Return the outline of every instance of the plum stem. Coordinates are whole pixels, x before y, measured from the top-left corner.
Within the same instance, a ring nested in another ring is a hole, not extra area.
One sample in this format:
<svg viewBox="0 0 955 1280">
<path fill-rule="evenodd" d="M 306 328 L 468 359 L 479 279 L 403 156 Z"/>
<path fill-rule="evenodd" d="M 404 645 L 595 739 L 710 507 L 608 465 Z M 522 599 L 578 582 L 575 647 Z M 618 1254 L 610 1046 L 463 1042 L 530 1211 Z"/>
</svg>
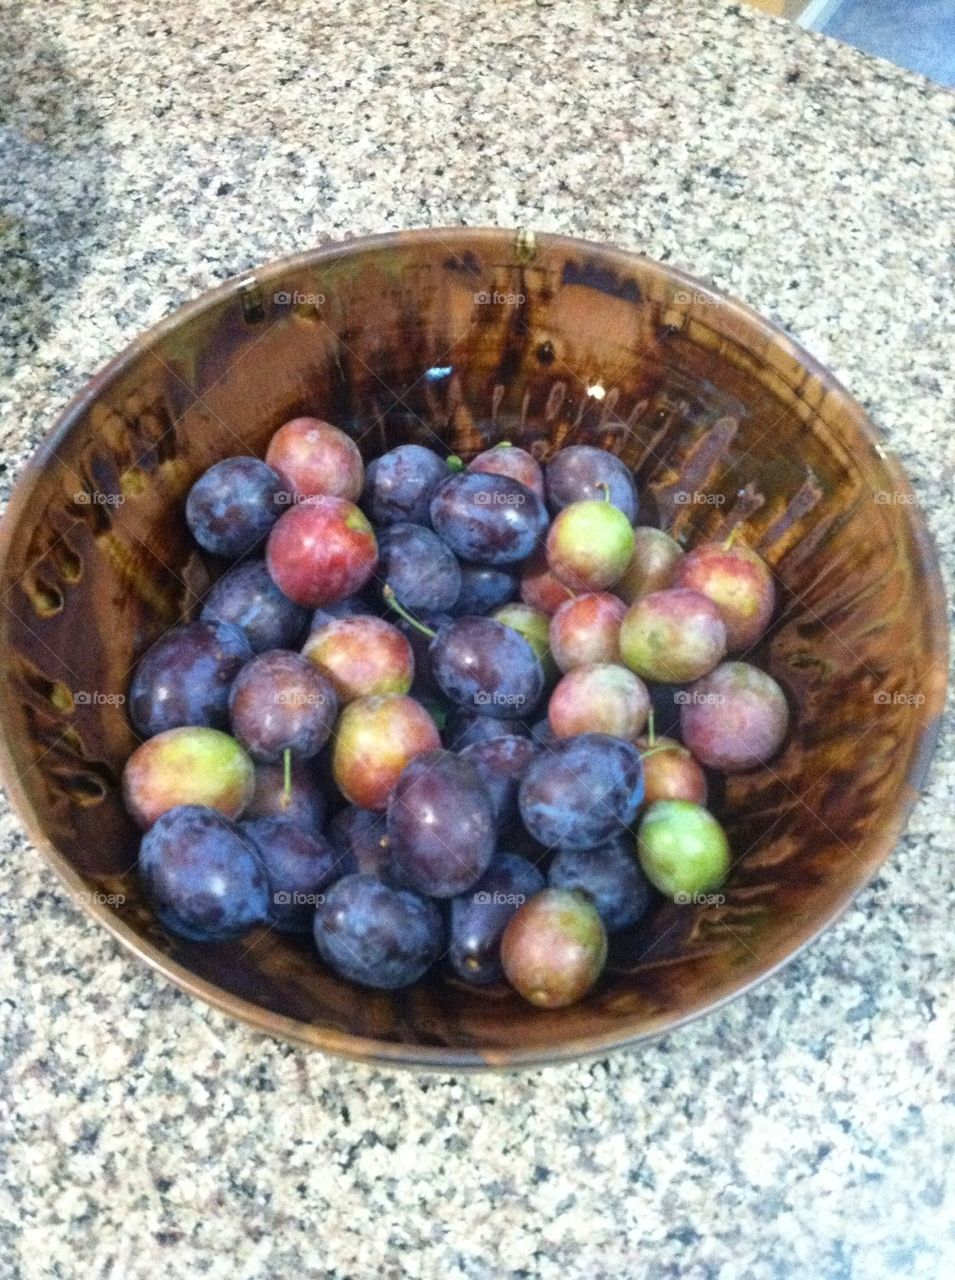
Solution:
<svg viewBox="0 0 955 1280">
<path fill-rule="evenodd" d="M 433 639 L 437 633 L 432 629 L 427 627 L 416 618 L 399 602 L 395 593 L 390 584 L 386 584 L 383 589 L 383 597 L 388 605 L 411 625 L 421 633 Z"/>
<path fill-rule="evenodd" d="M 283 794 L 283 807 L 288 807 L 291 799 L 292 779 L 292 752 L 290 747 L 283 750 L 283 769 L 284 773 Z"/>
<path fill-rule="evenodd" d="M 604 502 L 609 503 L 610 501 L 610 487 L 608 483 L 604 481 L 598 483 L 595 487 L 604 491 Z"/>
<path fill-rule="evenodd" d="M 732 529 L 729 534 L 724 543 L 724 549 L 729 550 L 733 545 L 742 528 L 742 522 L 738 522 Z"/>
<path fill-rule="evenodd" d="M 496 448 L 503 449 L 513 447 L 512 444 L 509 440 L 501 440 L 496 446 Z"/>
<path fill-rule="evenodd" d="M 653 708 L 651 708 L 648 715 L 648 732 L 647 736 L 649 747 L 653 748 L 656 742 L 655 723 L 655 713 Z"/>
<path fill-rule="evenodd" d="M 446 464 L 449 470 L 453 472 L 460 472 L 465 469 L 465 465 L 462 459 L 457 455 L 450 455 L 446 460 Z"/>
</svg>

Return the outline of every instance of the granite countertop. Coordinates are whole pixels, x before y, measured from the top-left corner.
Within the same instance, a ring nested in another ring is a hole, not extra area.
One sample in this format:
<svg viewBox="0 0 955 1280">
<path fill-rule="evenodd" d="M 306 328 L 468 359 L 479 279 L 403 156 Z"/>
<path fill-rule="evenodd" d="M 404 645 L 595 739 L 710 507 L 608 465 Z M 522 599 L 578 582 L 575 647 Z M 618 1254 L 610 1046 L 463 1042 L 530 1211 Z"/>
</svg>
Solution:
<svg viewBox="0 0 955 1280">
<path fill-rule="evenodd" d="M 136 333 L 197 292 L 267 259 L 347 234 L 426 224 L 517 224 L 616 242 L 680 265 L 744 298 L 790 330 L 863 400 L 908 468 L 948 569 L 955 566 L 951 237 L 955 188 L 955 98 L 916 76 L 723 0 L 477 2 L 316 0 L 150 5 L 137 0 L 1 0 L 0 138 L 1 354 L 2 496 L 66 399 Z M 0 815 L 0 1278 L 418 1277 L 456 1280 L 569 1276 L 707 1280 L 874 1280 L 955 1275 L 952 1077 L 955 742 L 945 735 L 925 795 L 895 856 L 840 922 L 779 976 L 718 1012 L 641 1050 L 532 1074 L 459 1078 L 372 1071 L 267 1040 L 194 1001 L 130 958 L 74 905 L 5 807 Z"/>
</svg>

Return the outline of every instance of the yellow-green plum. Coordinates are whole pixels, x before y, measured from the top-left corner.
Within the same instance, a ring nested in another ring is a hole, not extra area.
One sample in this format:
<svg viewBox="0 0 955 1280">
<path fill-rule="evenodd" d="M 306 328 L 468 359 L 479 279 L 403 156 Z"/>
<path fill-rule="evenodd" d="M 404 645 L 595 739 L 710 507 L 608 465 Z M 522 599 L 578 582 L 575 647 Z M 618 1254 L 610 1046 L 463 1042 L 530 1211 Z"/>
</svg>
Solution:
<svg viewBox="0 0 955 1280">
<path fill-rule="evenodd" d="M 177 806 L 198 805 L 214 809 L 231 819 L 239 817 L 250 802 L 254 791 L 254 768 L 252 760 L 236 739 L 223 732 L 205 727 L 190 726 L 172 729 L 159 734 L 141 744 L 128 759 L 123 773 L 122 788 L 126 807 L 138 826 L 147 830 L 160 815 Z"/>
<path fill-rule="evenodd" d="M 548 531 L 546 545 L 548 565 L 555 576 L 576 592 L 602 591 L 613 586 L 627 569 L 633 553 L 634 539 L 633 529 L 626 515 L 608 501 L 588 500 L 571 504 L 558 513 Z"/>
<path fill-rule="evenodd" d="M 491 613 L 492 618 L 520 634 L 525 638 L 540 661 L 547 681 L 552 680 L 558 673 L 550 648 L 550 616 L 543 610 L 518 602 L 512 602 L 498 608 Z"/>
<path fill-rule="evenodd" d="M 621 625 L 620 648 L 622 661 L 645 680 L 678 684 L 698 679 L 714 669 L 726 653 L 726 628 L 717 606 L 705 596 L 689 589 L 673 588 L 652 593 L 637 600 L 628 610 Z"/>
</svg>

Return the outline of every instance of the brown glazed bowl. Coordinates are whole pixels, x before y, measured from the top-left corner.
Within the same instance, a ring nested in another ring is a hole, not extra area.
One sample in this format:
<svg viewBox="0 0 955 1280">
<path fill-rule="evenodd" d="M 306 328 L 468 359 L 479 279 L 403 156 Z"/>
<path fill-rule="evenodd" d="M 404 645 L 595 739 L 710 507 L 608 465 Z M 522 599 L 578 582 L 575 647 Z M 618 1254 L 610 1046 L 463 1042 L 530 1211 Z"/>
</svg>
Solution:
<svg viewBox="0 0 955 1280">
<path fill-rule="evenodd" d="M 331 245 L 232 280 L 160 323 L 93 379 L 63 415 L 20 480 L 3 523 L 0 751 L 5 784 L 34 841 L 72 891 L 128 948 L 189 992 L 267 1032 L 357 1059 L 452 1068 L 545 1063 L 632 1044 L 714 1007 L 774 971 L 835 918 L 891 852 L 926 772 L 944 696 L 947 635 L 942 589 L 931 546 L 907 481 L 859 407 L 829 374 L 772 324 L 678 271 L 633 254 L 550 235 L 456 228 L 399 233 Z M 402 441 L 439 442 L 466 458 L 504 438 L 544 458 L 571 442 L 591 442 L 617 451 L 637 473 L 647 521 L 658 521 L 685 542 L 713 537 L 743 518 L 742 536 L 768 559 L 778 578 L 781 606 L 760 658 L 786 689 L 794 712 L 791 738 L 773 766 L 729 779 L 720 804 L 736 859 L 721 905 L 660 906 L 643 936 L 618 943 L 603 980 L 584 1003 L 563 1011 L 538 1011 L 507 992 L 475 993 L 440 973 L 406 992 L 371 994 L 326 972 L 307 943 L 265 929 L 233 944 L 196 945 L 167 934 L 142 897 L 135 870 L 137 836 L 123 809 L 117 782 L 135 742 L 122 703 L 136 659 L 165 628 L 194 613 L 213 572 L 192 548 L 181 513 L 187 489 L 211 462 L 244 451 L 262 455 L 270 435 L 286 419 L 313 412 L 347 428 L 368 458 Z"/>
</svg>

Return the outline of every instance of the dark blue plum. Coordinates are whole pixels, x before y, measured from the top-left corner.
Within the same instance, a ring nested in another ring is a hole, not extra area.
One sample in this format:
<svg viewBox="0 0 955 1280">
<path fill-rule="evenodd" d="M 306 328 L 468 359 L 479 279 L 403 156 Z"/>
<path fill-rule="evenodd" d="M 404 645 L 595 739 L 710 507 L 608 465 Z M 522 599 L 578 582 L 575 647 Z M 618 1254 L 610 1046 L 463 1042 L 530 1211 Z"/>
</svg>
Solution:
<svg viewBox="0 0 955 1280">
<path fill-rule="evenodd" d="M 482 877 L 469 891 L 452 900 L 450 918 L 449 961 L 454 971 L 468 984 L 483 986 L 502 981 L 504 976 L 499 957 L 500 940 L 506 926 L 519 907 L 545 887 L 545 879 L 540 870 L 524 858 L 512 853 L 498 853 Z"/>
<path fill-rule="evenodd" d="M 193 485 L 187 497 L 185 511 L 187 523 L 195 539 L 202 548 L 214 555 L 235 560 L 262 543 L 279 516 L 287 509 L 287 496 L 278 473 L 260 459 L 245 456 L 229 458 L 210 467 Z"/>
<path fill-rule="evenodd" d="M 405 767 L 392 791 L 387 807 L 387 830 L 391 853 L 390 865 L 401 882 L 431 897 L 450 898 L 466 890 L 480 878 L 491 860 L 495 845 L 495 826 L 491 799 L 474 765 L 449 751 L 441 750 L 419 754 Z"/>
<path fill-rule="evenodd" d="M 574 502 L 586 500 L 599 500 L 606 497 L 625 514 L 632 523 L 636 521 L 638 513 L 638 499 L 631 472 L 617 456 L 603 449 L 582 445 L 563 448 L 551 458 L 545 469 L 545 483 L 548 507 L 553 515 Z"/>
<path fill-rule="evenodd" d="M 308 760 L 317 754 L 329 738 L 337 718 L 338 700 L 333 686 L 310 661 L 297 653 L 283 650 L 271 650 L 256 657 L 244 667 L 233 682 L 229 702 L 232 732 L 256 762 L 276 763 L 288 749 L 297 760 Z"/>
<path fill-rule="evenodd" d="M 460 751 L 460 756 L 474 766 L 488 790 L 498 830 L 505 828 L 517 820 L 519 784 L 539 749 L 529 738 L 520 736 L 502 736 L 468 746 Z"/>
<path fill-rule="evenodd" d="M 160 816 L 142 839 L 139 856 L 139 869 L 147 894 L 163 923 L 172 931 L 195 942 L 236 938 L 267 919 L 269 904 L 269 883 L 267 873 L 254 845 L 238 826 L 216 811 L 202 806 L 176 806 Z"/>
<path fill-rule="evenodd" d="M 360 873 L 388 880 L 389 854 L 385 814 L 351 805 L 342 810 L 333 820 L 330 826 L 329 833 L 341 861 L 342 874 Z"/>
<path fill-rule="evenodd" d="M 501 719 L 519 719 L 528 717 L 539 702 L 545 686 L 545 676 L 542 665 L 527 640 L 515 630 L 489 618 L 472 617 L 459 619 L 439 631 L 429 646 L 429 655 L 433 677 L 444 694 L 456 704 L 489 717 Z"/>
<path fill-rule="evenodd" d="M 509 477 L 493 474 L 464 472 L 450 477 L 441 484 L 431 501 L 431 521 L 433 528 L 458 556 L 470 563 L 499 566 L 519 563 L 535 551 L 548 525 L 547 511 L 541 499 L 523 484 Z"/>
<path fill-rule="evenodd" d="M 192 725 L 226 729 L 229 724 L 229 695 L 231 686 L 240 669 L 255 656 L 243 630 L 229 623 L 209 621 L 199 621 L 172 628 L 150 649 L 138 664 L 130 686 L 129 713 L 134 728 L 145 738 L 173 728 Z"/>
<path fill-rule="evenodd" d="M 274 816 L 287 818 L 308 832 L 319 835 L 323 830 L 327 809 L 327 799 L 318 779 L 317 766 L 293 762 L 291 772 L 291 787 L 287 797 L 285 791 L 285 777 L 283 764 L 256 764 L 255 769 L 255 787 L 253 797 L 244 814 L 245 819 Z"/>
<path fill-rule="evenodd" d="M 526 724 L 515 720 L 503 721 L 489 716 L 459 708 L 449 720 L 443 735 L 446 745 L 451 749 L 460 751 L 476 743 L 484 742 L 507 736 L 529 736 Z"/>
<path fill-rule="evenodd" d="M 604 843 L 633 822 L 644 797 L 643 767 L 639 751 L 629 742 L 603 734 L 589 733 L 565 739 L 543 749 L 531 763 L 520 786 L 519 803 L 522 819 L 529 834 L 543 846 L 579 849 L 591 848 Z"/>
<path fill-rule="evenodd" d="M 461 589 L 454 611 L 461 616 L 485 615 L 496 608 L 517 598 L 519 591 L 519 577 L 515 572 L 489 565 L 461 564 Z"/>
<path fill-rule="evenodd" d="M 559 740 L 551 728 L 548 718 L 545 717 L 535 722 L 531 727 L 530 734 L 533 741 L 541 746 L 549 747 Z"/>
<path fill-rule="evenodd" d="M 551 887 L 580 891 L 593 902 L 609 934 L 633 926 L 647 914 L 654 902 L 654 891 L 637 862 L 633 834 L 626 832 L 615 836 L 607 843 L 591 849 L 562 849 L 557 852 L 548 870 L 548 883 Z"/>
<path fill-rule="evenodd" d="M 276 648 L 294 648 L 308 621 L 308 612 L 285 597 L 272 580 L 263 561 L 255 560 L 241 565 L 229 571 L 215 583 L 206 596 L 200 616 L 202 620 L 225 622 L 239 627 L 244 633 L 253 651 L 257 653 Z"/>
<path fill-rule="evenodd" d="M 380 527 L 403 522 L 426 525 L 430 522 L 429 506 L 434 490 L 449 473 L 446 461 L 433 451 L 418 444 L 405 444 L 395 448 L 371 462 L 366 469 L 362 504 L 370 519 Z"/>
<path fill-rule="evenodd" d="M 270 888 L 268 922 L 283 932 L 306 933 L 310 930 L 321 891 L 334 880 L 346 873 L 340 856 L 330 841 L 321 836 L 308 832 L 287 818 L 268 817 L 244 821 L 239 824 L 244 835 L 253 843 L 266 870 Z"/>
<path fill-rule="evenodd" d="M 455 606 L 461 589 L 461 570 L 455 554 L 430 528 L 401 522 L 382 530 L 378 537 L 379 558 L 376 576 L 381 583 L 391 588 L 400 604 L 413 613 L 425 618 L 448 612 Z"/>
<path fill-rule="evenodd" d="M 391 887 L 373 875 L 351 874 L 337 881 L 326 893 L 316 912 L 314 924 L 315 941 L 322 959 L 342 977 L 367 987 L 379 989 L 396 989 L 415 983 L 434 963 L 444 950 L 444 926 L 440 912 L 434 903 L 412 891 Z"/>
</svg>

